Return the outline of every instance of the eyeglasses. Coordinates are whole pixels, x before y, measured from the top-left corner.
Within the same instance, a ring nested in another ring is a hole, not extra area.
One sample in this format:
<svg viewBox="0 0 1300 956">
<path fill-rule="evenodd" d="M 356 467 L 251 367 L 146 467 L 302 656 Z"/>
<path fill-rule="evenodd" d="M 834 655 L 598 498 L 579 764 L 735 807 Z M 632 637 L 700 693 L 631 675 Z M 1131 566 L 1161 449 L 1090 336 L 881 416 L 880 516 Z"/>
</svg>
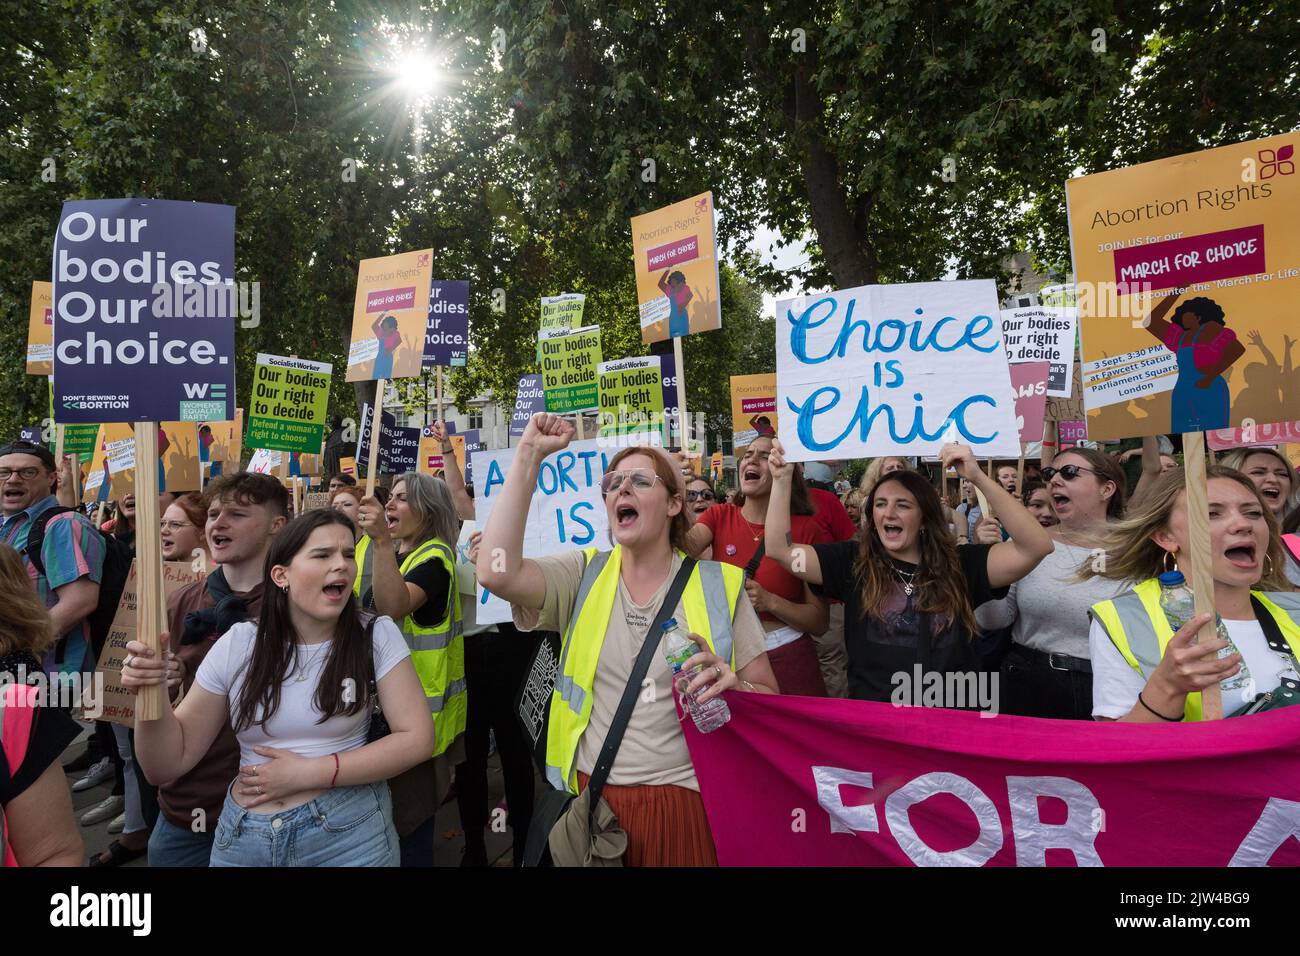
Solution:
<svg viewBox="0 0 1300 956">
<path fill-rule="evenodd" d="M 176 532 L 190 526 L 189 522 L 181 521 L 169 521 L 165 520 L 160 522 L 160 526 L 162 531 Z"/>
<path fill-rule="evenodd" d="M 623 487 L 625 481 L 630 479 L 633 491 L 646 491 L 653 487 L 655 482 L 661 480 L 658 475 L 643 469 L 607 473 L 602 479 L 600 485 L 602 496 L 606 496 L 619 490 Z"/>
<path fill-rule="evenodd" d="M 8 480 L 11 476 L 16 475 L 23 480 L 33 480 L 41 474 L 41 469 L 33 466 L 29 466 L 20 469 L 16 469 L 5 467 L 0 467 L 0 482 Z"/>
<path fill-rule="evenodd" d="M 1049 466 L 1042 469 L 1042 476 L 1047 481 L 1051 481 L 1055 475 L 1060 474 L 1065 481 L 1072 481 L 1078 477 L 1081 472 L 1087 472 L 1095 475 L 1099 475 L 1098 471 L 1082 466 L 1071 464 L 1058 468 Z"/>
<path fill-rule="evenodd" d="M 714 492 L 707 490 L 700 491 L 686 491 L 686 500 L 689 502 L 700 500 L 711 501 L 715 500 Z"/>
</svg>

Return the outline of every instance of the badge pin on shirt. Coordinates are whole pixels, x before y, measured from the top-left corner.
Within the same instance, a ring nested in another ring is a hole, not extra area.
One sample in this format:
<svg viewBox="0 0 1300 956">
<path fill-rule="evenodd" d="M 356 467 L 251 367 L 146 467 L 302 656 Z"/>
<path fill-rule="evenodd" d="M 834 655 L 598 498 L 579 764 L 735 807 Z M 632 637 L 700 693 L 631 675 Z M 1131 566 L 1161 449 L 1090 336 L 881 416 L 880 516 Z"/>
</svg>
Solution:
<svg viewBox="0 0 1300 956">
<path fill-rule="evenodd" d="M 724 549 L 726 554 L 729 556 L 734 556 L 737 552 L 737 547 L 733 544 L 727 544 Z"/>
</svg>

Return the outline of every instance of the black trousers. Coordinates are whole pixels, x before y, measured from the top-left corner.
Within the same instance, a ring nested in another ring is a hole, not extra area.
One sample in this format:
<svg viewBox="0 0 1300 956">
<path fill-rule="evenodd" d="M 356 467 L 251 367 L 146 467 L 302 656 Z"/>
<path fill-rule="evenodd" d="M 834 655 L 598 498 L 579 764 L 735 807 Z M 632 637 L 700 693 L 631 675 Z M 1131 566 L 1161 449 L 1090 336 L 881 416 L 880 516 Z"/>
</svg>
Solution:
<svg viewBox="0 0 1300 956">
<path fill-rule="evenodd" d="M 1016 715 L 1046 718 L 1092 720 L 1092 673 L 1056 669 L 1043 662 L 1031 660 L 1014 646 L 1002 662 L 1000 673 L 1000 712 Z"/>
<path fill-rule="evenodd" d="M 497 629 L 465 637 L 465 659 L 468 700 L 466 739 L 466 761 L 456 769 L 457 798 L 465 843 L 466 863 L 486 863 L 485 829 L 489 822 L 487 768 L 490 744 L 490 733 L 494 735 L 503 770 L 509 825 L 512 829 L 514 865 L 520 866 L 534 805 L 534 772 L 530 750 L 515 710 L 516 697 L 526 677 L 540 637 L 516 629 L 512 624 L 502 623 Z"/>
</svg>

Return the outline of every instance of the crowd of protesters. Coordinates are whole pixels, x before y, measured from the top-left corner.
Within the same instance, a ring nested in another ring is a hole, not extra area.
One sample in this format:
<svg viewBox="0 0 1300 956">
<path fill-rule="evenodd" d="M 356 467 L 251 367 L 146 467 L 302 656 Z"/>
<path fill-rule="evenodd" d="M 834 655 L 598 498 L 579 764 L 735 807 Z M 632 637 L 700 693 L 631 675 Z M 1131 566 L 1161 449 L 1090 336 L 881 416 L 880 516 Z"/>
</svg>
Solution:
<svg viewBox="0 0 1300 956">
<path fill-rule="evenodd" d="M 737 453 L 736 487 L 728 490 L 693 472 L 685 457 L 642 446 L 619 449 L 600 480 L 610 540 L 542 556 L 525 551 L 525 528 L 542 461 L 574 439 L 571 423 L 540 413 L 526 426 L 486 524 L 471 530 L 476 505 L 441 423 L 433 427 L 447 466 L 441 477 L 407 472 L 369 494 L 348 474 L 330 476 L 328 506 L 291 516 L 291 496 L 275 476 L 225 473 L 197 492 L 161 496 L 158 527 L 142 528 L 133 495 L 86 513 L 72 497 L 71 467 L 41 446 L 19 441 L 0 448 L 0 726 L 0 845 L 5 865 L 119 865 L 147 855 L 149 866 L 433 866 L 436 811 L 454 797 L 466 839 L 462 865 L 487 865 L 488 763 L 494 747 L 502 767 L 514 865 L 524 864 L 540 787 L 579 796 L 593 778 L 612 725 L 623 735 L 599 797 L 627 837 L 618 852 L 626 865 L 715 865 L 716 855 L 674 698 L 674 677 L 662 652 L 651 657 L 641 697 L 628 716 L 619 707 L 650 628 L 670 592 L 680 595 L 671 611 L 696 644 L 687 687 L 702 703 L 724 693 L 792 694 L 890 702 L 893 676 L 919 665 L 929 673 L 998 675 L 1001 712 L 1035 718 L 1169 723 L 1203 718 L 1201 692 L 1218 682 L 1226 714 L 1248 709 L 1283 680 L 1300 680 L 1300 479 L 1285 454 L 1267 447 L 1222 453 L 1208 471 L 1210 552 L 1218 635 L 1193 642 L 1207 615 L 1176 628 L 1158 611 L 1162 574 L 1191 567 L 1188 507 L 1181 464 L 1153 438 L 1122 454 L 1076 445 L 1038 462 L 982 467 L 968 446 L 947 444 L 931 466 L 892 455 L 871 461 L 855 485 L 841 462 L 790 463 L 778 437 L 765 433 Z M 125 689 L 159 695 L 161 720 L 79 723 L 76 699 L 40 698 L 38 685 L 95 672 L 131 556 L 145 535 L 157 536 L 164 560 L 189 562 L 205 576 L 171 594 L 158 647 L 129 642 L 120 678 Z M 541 746 L 526 738 L 516 711 L 534 657 L 549 640 L 559 649 L 559 670 Z M 511 622 L 477 623 L 477 584 L 511 604 Z M 79 827 L 106 822 L 115 837 L 108 849 L 87 859 Z M 110 794 L 76 818 L 70 794 L 112 784 Z M 64 752 L 87 731 L 84 752 L 62 764 Z M 1124 469 L 1133 457 L 1141 461 L 1135 482 Z M 568 862 L 551 836 L 554 863 Z"/>
</svg>

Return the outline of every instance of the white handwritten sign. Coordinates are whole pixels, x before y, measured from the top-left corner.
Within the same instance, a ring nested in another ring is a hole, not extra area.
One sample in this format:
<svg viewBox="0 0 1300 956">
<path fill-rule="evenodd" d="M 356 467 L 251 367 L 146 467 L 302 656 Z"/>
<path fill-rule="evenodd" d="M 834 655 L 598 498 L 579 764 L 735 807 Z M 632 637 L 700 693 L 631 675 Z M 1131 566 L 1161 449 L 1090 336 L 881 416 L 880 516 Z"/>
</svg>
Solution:
<svg viewBox="0 0 1300 956">
<path fill-rule="evenodd" d="M 617 449 L 601 447 L 598 439 L 573 442 L 565 449 L 546 458 L 541 464 L 525 527 L 523 554 L 527 557 L 540 557 L 571 548 L 599 547 L 603 550 L 610 548 L 607 516 L 599 485 L 609 458 Z M 491 512 L 503 489 L 504 481 L 517 449 L 474 452 L 471 457 L 473 472 L 481 477 L 482 487 L 475 500 L 476 519 L 480 527 L 487 527 Z M 480 583 L 477 598 L 477 623 L 485 625 L 511 620 L 509 604 L 486 591 Z"/>
<path fill-rule="evenodd" d="M 995 284 L 991 279 L 871 286 L 777 302 L 777 389 L 782 441 L 790 460 L 799 461 L 890 455 L 933 455 L 944 442 L 954 440 L 970 445 L 979 456 L 1018 457 L 1020 449 L 1014 400 L 1002 338 Z"/>
</svg>

